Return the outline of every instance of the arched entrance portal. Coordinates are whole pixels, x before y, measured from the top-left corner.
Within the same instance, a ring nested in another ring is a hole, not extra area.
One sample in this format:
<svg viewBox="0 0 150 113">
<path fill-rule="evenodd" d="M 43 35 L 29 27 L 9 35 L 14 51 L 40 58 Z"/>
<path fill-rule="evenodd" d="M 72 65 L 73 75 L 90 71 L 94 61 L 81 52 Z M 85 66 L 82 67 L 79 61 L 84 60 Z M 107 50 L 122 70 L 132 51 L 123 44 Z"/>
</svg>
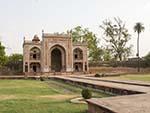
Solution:
<svg viewBox="0 0 150 113">
<path fill-rule="evenodd" d="M 58 45 L 57 45 L 53 47 L 52 47 L 50 52 L 51 54 L 50 53 L 51 61 L 51 71 L 58 72 L 65 71 L 66 69 L 66 55 L 65 57 L 66 53 L 65 55 L 65 49 L 62 47 Z"/>
<path fill-rule="evenodd" d="M 30 72 L 40 72 L 41 70 L 41 68 L 40 63 L 31 63 L 30 66 Z"/>
<path fill-rule="evenodd" d="M 62 55 L 60 50 L 56 48 L 54 49 L 53 50 L 51 54 L 51 62 L 52 70 L 55 70 L 56 72 L 60 72 L 62 68 Z"/>
<path fill-rule="evenodd" d="M 74 71 L 77 72 L 82 72 L 83 70 L 83 52 L 80 48 L 76 48 L 76 50 L 75 48 L 73 52 L 74 58 L 74 66 L 73 64 L 74 68 Z"/>
</svg>

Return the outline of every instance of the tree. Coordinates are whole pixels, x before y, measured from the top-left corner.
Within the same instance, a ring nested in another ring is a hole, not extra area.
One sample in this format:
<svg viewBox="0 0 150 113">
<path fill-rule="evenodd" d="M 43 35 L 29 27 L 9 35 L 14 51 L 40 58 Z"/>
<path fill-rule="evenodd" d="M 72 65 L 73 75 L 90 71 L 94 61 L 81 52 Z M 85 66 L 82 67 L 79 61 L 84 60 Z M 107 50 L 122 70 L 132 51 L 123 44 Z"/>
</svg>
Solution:
<svg viewBox="0 0 150 113">
<path fill-rule="evenodd" d="M 101 48 L 99 47 L 98 46 L 99 41 L 98 40 L 96 36 L 93 32 L 89 31 L 89 29 L 87 28 L 83 28 L 80 26 L 78 26 L 74 28 L 69 31 L 66 31 L 72 34 L 72 41 L 75 43 L 82 43 L 86 42 L 88 47 L 89 55 L 90 60 L 98 61 L 101 60 L 101 54 L 103 53 Z"/>
<path fill-rule="evenodd" d="M 22 72 L 22 67 L 23 63 L 22 65 L 23 61 L 23 55 L 21 54 L 13 54 L 8 57 L 8 62 L 7 60 L 6 66 L 13 71 L 20 72 Z"/>
<path fill-rule="evenodd" d="M 106 61 L 110 61 L 112 58 L 111 54 L 111 50 L 107 47 L 105 48 L 103 48 L 103 60 Z"/>
<path fill-rule="evenodd" d="M 109 46 L 110 51 L 111 50 L 113 57 L 114 55 L 115 60 L 116 60 L 120 59 L 118 60 L 122 61 L 125 55 L 127 57 L 131 54 L 129 54 L 131 50 L 131 46 L 127 46 L 127 42 L 129 41 L 131 36 L 128 32 L 127 28 L 125 27 L 125 23 L 119 18 L 114 18 L 114 21 L 109 20 L 107 19 L 104 21 L 103 22 L 101 26 L 100 24 L 100 28 L 104 31 L 103 35 L 106 42 Z"/>
<path fill-rule="evenodd" d="M 144 58 L 145 62 L 146 62 L 147 66 L 150 66 L 150 51 Z"/>
<path fill-rule="evenodd" d="M 90 55 L 90 60 L 93 61 L 98 62 L 96 61 L 101 61 L 102 59 L 103 53 L 103 49 L 100 48 L 100 47 L 96 47 L 92 49 Z"/>
<path fill-rule="evenodd" d="M 1 43 L 0 41 L 0 67 L 4 65 L 6 62 L 5 49 L 5 48 Z"/>
<path fill-rule="evenodd" d="M 144 31 L 145 28 L 144 27 L 142 23 L 138 22 L 137 22 L 134 27 L 134 31 L 137 32 L 138 37 L 137 38 L 137 54 L 136 55 L 138 59 L 138 73 L 140 70 L 140 61 L 139 48 L 139 37 L 141 32 Z"/>
</svg>

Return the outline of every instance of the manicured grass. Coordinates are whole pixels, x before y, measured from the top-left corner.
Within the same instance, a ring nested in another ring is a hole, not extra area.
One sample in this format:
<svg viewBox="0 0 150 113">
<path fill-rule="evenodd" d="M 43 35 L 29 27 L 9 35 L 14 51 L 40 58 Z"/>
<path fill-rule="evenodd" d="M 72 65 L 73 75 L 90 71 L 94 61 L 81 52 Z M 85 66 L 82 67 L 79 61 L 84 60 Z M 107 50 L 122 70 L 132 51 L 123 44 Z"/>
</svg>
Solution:
<svg viewBox="0 0 150 113">
<path fill-rule="evenodd" d="M 130 74 L 128 75 L 124 75 L 117 77 L 108 77 L 111 79 L 115 79 L 124 80 L 128 80 L 139 81 L 150 82 L 150 74 Z"/>
<path fill-rule="evenodd" d="M 123 78 L 129 80 L 134 80 L 141 81 L 145 81 L 150 82 L 150 75 L 146 74 L 141 74 L 143 75 L 136 74 L 138 75 L 126 75 L 121 77 L 123 80 Z"/>
<path fill-rule="evenodd" d="M 86 113 L 87 105 L 83 104 L 76 104 L 70 103 L 70 99 L 75 97 L 80 96 L 81 89 L 72 85 L 65 84 L 60 82 L 53 81 L 51 80 L 42 82 L 37 80 L 0 80 L 0 113 Z M 102 97 L 105 96 L 109 96 L 107 95 L 98 93 L 94 93 L 94 96 Z"/>
</svg>

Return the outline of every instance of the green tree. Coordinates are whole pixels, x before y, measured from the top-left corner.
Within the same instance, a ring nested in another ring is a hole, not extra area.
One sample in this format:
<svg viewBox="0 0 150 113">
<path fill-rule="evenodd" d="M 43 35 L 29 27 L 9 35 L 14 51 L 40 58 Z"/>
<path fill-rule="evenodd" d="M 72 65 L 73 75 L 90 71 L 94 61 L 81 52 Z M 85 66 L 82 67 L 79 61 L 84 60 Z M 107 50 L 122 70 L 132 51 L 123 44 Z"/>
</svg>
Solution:
<svg viewBox="0 0 150 113">
<path fill-rule="evenodd" d="M 129 54 L 131 50 L 131 47 L 133 46 L 127 46 L 127 42 L 130 40 L 130 36 L 131 36 L 128 32 L 127 28 L 125 27 L 125 23 L 119 18 L 114 18 L 114 21 L 108 20 L 103 21 L 102 25 L 100 25 L 100 27 L 104 32 L 104 34 L 103 35 L 106 42 L 109 46 L 110 51 L 111 50 L 113 57 L 114 55 L 115 60 L 118 60 L 118 58 L 121 62 L 124 58 L 125 55 L 127 57 L 131 54 Z"/>
<path fill-rule="evenodd" d="M 22 67 L 23 63 L 22 65 L 23 61 L 23 55 L 21 54 L 13 54 L 9 56 L 8 59 L 6 66 L 10 69 L 17 72 L 22 72 Z"/>
<path fill-rule="evenodd" d="M 99 47 L 98 46 L 99 41 L 98 40 L 96 36 L 93 32 L 89 31 L 89 29 L 87 28 L 83 28 L 80 26 L 78 26 L 74 28 L 69 31 L 68 32 L 72 34 L 72 39 L 74 43 L 82 43 L 86 42 L 88 47 L 89 55 L 90 60 L 98 61 L 101 60 L 101 54 L 103 53 L 101 48 Z"/>
<path fill-rule="evenodd" d="M 102 59 L 103 53 L 103 49 L 100 48 L 100 47 L 96 47 L 92 49 L 90 55 L 90 60 L 93 61 L 98 62 L 96 61 L 101 61 Z"/>
<path fill-rule="evenodd" d="M 107 47 L 105 48 L 103 48 L 103 60 L 106 61 L 110 61 L 112 58 L 111 54 L 111 50 Z"/>
<path fill-rule="evenodd" d="M 144 58 L 145 62 L 146 62 L 147 66 L 150 66 L 150 51 Z"/>
<path fill-rule="evenodd" d="M 7 58 L 5 55 L 5 48 L 0 41 L 0 67 L 4 65 L 5 65 Z"/>
<path fill-rule="evenodd" d="M 139 57 L 140 59 L 139 50 L 139 37 L 141 32 L 144 31 L 145 28 L 144 27 L 142 23 L 138 22 L 137 22 L 134 27 L 134 31 L 137 32 L 138 37 L 137 38 L 137 52 L 136 56 L 138 57 L 138 73 L 140 70 L 140 62 L 139 59 L 140 61 Z"/>
</svg>

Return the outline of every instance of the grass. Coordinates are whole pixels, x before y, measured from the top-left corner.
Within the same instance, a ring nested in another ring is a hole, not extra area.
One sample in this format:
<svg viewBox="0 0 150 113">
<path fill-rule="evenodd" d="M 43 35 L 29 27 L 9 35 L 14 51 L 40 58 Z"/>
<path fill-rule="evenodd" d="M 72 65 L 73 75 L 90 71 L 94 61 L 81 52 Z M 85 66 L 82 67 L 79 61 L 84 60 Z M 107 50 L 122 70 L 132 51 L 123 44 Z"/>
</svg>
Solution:
<svg viewBox="0 0 150 113">
<path fill-rule="evenodd" d="M 124 75 L 117 77 L 110 77 L 108 78 L 113 79 L 126 80 L 130 80 L 137 81 L 150 82 L 150 74 L 127 74 L 129 75 Z"/>
<path fill-rule="evenodd" d="M 72 85 L 65 84 L 60 82 L 52 81 L 52 80 L 41 82 L 42 81 L 30 80 L 0 80 L 0 113 L 86 113 L 87 105 L 83 104 L 76 104 L 70 103 L 70 99 L 75 97 L 80 96 L 81 88 L 76 87 Z M 94 93 L 94 96 L 102 97 L 109 96 L 104 94 L 98 93 Z"/>
</svg>

